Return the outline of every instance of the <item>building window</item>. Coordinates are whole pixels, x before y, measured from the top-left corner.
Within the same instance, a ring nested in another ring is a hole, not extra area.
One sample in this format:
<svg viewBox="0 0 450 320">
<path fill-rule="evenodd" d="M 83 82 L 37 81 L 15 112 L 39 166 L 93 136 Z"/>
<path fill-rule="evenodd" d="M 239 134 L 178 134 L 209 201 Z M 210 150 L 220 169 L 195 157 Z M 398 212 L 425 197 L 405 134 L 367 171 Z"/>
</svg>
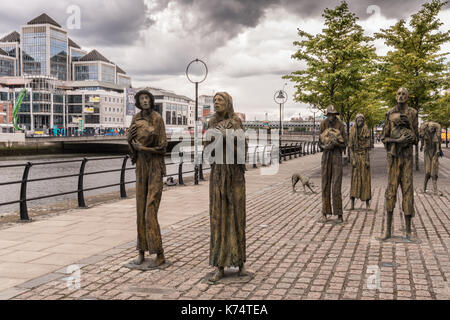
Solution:
<svg viewBox="0 0 450 320">
<path fill-rule="evenodd" d="M 75 80 L 78 81 L 94 80 L 98 80 L 98 65 L 96 64 L 91 64 L 87 65 L 75 65 Z"/>
<path fill-rule="evenodd" d="M 114 83 L 115 83 L 115 71 L 114 67 L 102 64 L 102 71 L 101 80 L 105 82 Z"/>
</svg>

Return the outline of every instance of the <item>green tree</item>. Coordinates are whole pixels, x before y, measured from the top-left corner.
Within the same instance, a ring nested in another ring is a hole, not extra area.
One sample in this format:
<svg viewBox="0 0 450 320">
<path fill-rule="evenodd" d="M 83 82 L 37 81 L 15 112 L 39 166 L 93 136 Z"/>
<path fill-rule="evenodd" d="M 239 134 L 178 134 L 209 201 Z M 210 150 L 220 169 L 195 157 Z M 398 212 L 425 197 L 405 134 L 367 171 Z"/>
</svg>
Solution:
<svg viewBox="0 0 450 320">
<path fill-rule="evenodd" d="M 436 17 L 448 1 L 433 0 L 423 5 L 420 11 L 412 15 L 408 26 L 405 20 L 401 20 L 393 26 L 387 29 L 381 29 L 381 32 L 375 34 L 376 38 L 384 40 L 386 45 L 392 48 L 382 60 L 380 66 L 378 83 L 381 97 L 385 103 L 391 106 L 396 105 L 395 94 L 399 87 L 406 87 L 410 94 L 409 105 L 420 113 L 426 104 L 433 104 L 433 100 L 439 96 L 435 93 L 448 87 L 449 65 L 445 59 L 446 53 L 440 53 L 442 45 L 450 40 L 450 31 L 443 32 L 439 30 L 443 23 Z M 416 168 L 418 171 L 418 146 L 416 146 Z"/>
<path fill-rule="evenodd" d="M 362 27 L 357 24 L 358 17 L 349 11 L 347 2 L 342 2 L 335 9 L 325 9 L 323 15 L 325 27 L 320 34 L 312 35 L 298 28 L 298 33 L 302 40 L 293 42 L 295 46 L 299 48 L 292 58 L 306 63 L 306 69 L 296 71 L 283 77 L 295 83 L 296 92 L 293 98 L 297 101 L 310 104 L 323 111 L 331 104 L 335 106 L 342 119 L 347 125 L 347 133 L 348 135 L 350 122 L 365 103 L 366 95 L 362 94 L 367 85 L 366 80 L 371 73 L 375 71 L 374 61 L 376 57 L 375 49 L 370 43 L 373 39 L 365 35 Z"/>
</svg>

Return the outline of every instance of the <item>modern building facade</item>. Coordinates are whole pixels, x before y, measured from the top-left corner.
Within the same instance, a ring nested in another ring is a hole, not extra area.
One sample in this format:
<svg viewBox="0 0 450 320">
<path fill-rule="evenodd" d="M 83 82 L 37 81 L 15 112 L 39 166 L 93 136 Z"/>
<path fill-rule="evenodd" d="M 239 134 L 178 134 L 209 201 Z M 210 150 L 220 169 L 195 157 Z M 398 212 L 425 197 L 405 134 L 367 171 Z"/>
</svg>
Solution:
<svg viewBox="0 0 450 320">
<path fill-rule="evenodd" d="M 148 87 L 146 88 L 140 88 L 147 90 L 153 94 L 155 98 L 155 105 L 156 109 L 162 116 L 164 120 L 166 128 L 168 132 L 181 132 L 190 129 L 194 127 L 195 117 L 194 112 L 195 106 L 195 102 L 191 99 L 185 96 L 177 94 L 171 91 L 155 88 Z"/>
<path fill-rule="evenodd" d="M 88 51 L 84 50 L 70 38 L 67 31 L 53 19 L 44 13 L 19 28 L 20 32 L 14 31 L 0 39 L 0 91 L 1 95 L 0 108 L 0 124 L 3 130 L 12 130 L 12 117 L 5 116 L 3 110 L 14 104 L 21 90 L 26 87 L 27 93 L 19 113 L 19 124 L 26 130 L 35 133 L 51 134 L 54 128 L 69 134 L 75 134 L 77 130 L 90 132 L 124 128 L 125 108 L 125 89 L 132 86 L 131 77 L 123 70 L 96 50 Z"/>
</svg>

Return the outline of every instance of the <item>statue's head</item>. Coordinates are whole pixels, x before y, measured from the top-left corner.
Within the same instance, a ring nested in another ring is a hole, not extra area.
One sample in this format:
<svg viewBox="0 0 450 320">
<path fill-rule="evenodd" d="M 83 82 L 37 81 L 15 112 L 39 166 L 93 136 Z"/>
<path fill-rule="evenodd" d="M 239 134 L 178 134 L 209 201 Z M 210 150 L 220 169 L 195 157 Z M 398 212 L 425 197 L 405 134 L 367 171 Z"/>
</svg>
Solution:
<svg viewBox="0 0 450 320">
<path fill-rule="evenodd" d="M 434 122 L 430 122 L 428 126 L 428 128 L 431 134 L 433 135 L 439 132 L 440 134 L 441 128 L 440 124 Z"/>
<path fill-rule="evenodd" d="M 338 114 L 339 114 L 333 105 L 330 105 L 327 109 L 326 114 L 327 118 L 330 122 L 334 122 L 336 119 Z"/>
<path fill-rule="evenodd" d="M 363 114 L 359 114 L 357 115 L 356 116 L 355 120 L 357 127 L 358 127 L 362 128 L 365 122 L 365 118 Z"/>
<path fill-rule="evenodd" d="M 396 97 L 397 102 L 403 104 L 407 102 L 409 97 L 409 93 L 407 89 L 403 87 L 401 88 L 399 88 L 397 92 Z"/>
<path fill-rule="evenodd" d="M 219 92 L 215 94 L 214 99 L 214 109 L 217 114 L 225 118 L 232 118 L 234 113 L 233 102 L 232 98 L 228 93 L 224 92 Z"/>
<path fill-rule="evenodd" d="M 135 105 L 138 109 L 143 110 L 152 110 L 155 108 L 154 97 L 148 90 L 141 90 L 135 94 Z"/>
</svg>

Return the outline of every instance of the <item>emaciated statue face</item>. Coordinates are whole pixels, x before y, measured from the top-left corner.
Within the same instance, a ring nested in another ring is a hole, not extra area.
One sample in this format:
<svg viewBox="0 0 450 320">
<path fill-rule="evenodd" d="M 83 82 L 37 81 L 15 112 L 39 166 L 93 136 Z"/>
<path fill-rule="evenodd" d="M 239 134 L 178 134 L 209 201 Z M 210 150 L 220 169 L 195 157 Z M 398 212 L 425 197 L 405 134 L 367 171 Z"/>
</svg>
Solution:
<svg viewBox="0 0 450 320">
<path fill-rule="evenodd" d="M 328 120 L 332 123 L 336 120 L 336 114 L 332 113 L 328 113 L 327 116 Z"/>
<path fill-rule="evenodd" d="M 150 101 L 150 97 L 146 94 L 141 94 L 139 97 L 139 99 L 140 105 L 143 110 L 149 110 L 151 108 Z"/>
<path fill-rule="evenodd" d="M 360 117 L 359 116 L 356 120 L 356 124 L 358 127 L 362 127 L 364 124 L 364 118 Z"/>
<path fill-rule="evenodd" d="M 396 98 L 398 103 L 406 103 L 408 101 L 409 95 L 408 91 L 404 88 L 400 88 L 397 93 Z"/>
<path fill-rule="evenodd" d="M 226 102 L 224 98 L 220 95 L 216 95 L 214 98 L 214 109 L 216 113 L 223 114 L 226 112 Z"/>
</svg>

